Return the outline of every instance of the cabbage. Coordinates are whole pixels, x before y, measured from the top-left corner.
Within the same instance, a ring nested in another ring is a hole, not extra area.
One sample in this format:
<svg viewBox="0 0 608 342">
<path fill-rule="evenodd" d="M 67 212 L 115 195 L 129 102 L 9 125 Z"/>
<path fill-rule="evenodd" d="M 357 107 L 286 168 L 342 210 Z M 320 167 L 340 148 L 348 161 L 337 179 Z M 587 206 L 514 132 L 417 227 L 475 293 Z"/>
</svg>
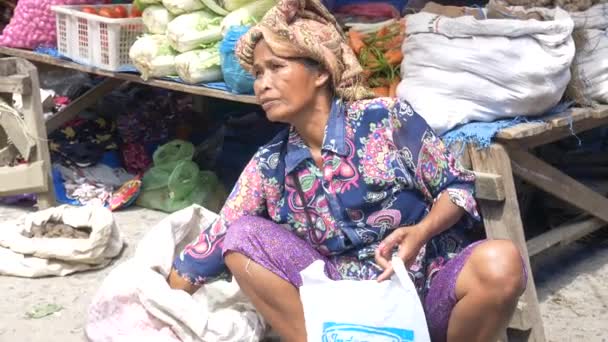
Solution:
<svg viewBox="0 0 608 342">
<path fill-rule="evenodd" d="M 184 82 L 191 84 L 195 84 L 203 82 L 222 81 L 222 74 L 220 64 L 220 56 L 217 42 L 209 48 L 193 50 L 179 55 L 175 58 L 177 73 Z"/>
<path fill-rule="evenodd" d="M 205 44 L 217 42 L 222 38 L 219 24 L 223 18 L 205 11 L 199 11 L 191 13 L 182 15 L 177 17 L 168 24 L 167 31 L 167 35 L 171 45 L 174 49 L 180 52 L 184 52 L 196 49 Z"/>
<path fill-rule="evenodd" d="M 133 3 L 137 9 L 138 8 L 139 10 L 143 10 L 146 8 L 151 5 L 160 4 L 161 4 L 162 0 L 135 0 Z"/>
<path fill-rule="evenodd" d="M 257 0 L 246 5 L 228 14 L 222 21 L 220 26 L 223 36 L 231 26 L 250 26 L 260 21 L 263 17 L 272 7 L 276 5 L 276 0 Z"/>
<path fill-rule="evenodd" d="M 205 7 L 200 0 L 162 0 L 162 4 L 174 15 L 178 15 L 195 11 L 203 9 Z"/>
<path fill-rule="evenodd" d="M 173 15 L 169 11 L 163 7 L 159 5 L 153 5 L 146 8 L 143 12 L 142 16 L 143 22 L 146 28 L 149 33 L 158 34 L 165 34 L 169 22 L 174 19 Z"/>
<path fill-rule="evenodd" d="M 246 5 L 255 1 L 256 0 L 224 0 L 222 1 L 224 2 L 219 4 L 228 11 L 231 12 L 240 8 Z"/>
<path fill-rule="evenodd" d="M 214 0 L 201 0 L 205 6 L 216 14 L 224 16 L 228 14 L 229 12 L 223 8 Z"/>
<path fill-rule="evenodd" d="M 175 62 L 176 53 L 171 47 L 168 40 L 165 35 L 144 35 L 136 40 L 130 49 L 129 56 L 135 66 L 141 74 L 141 77 L 145 80 L 155 77 L 162 77 L 176 75 Z"/>
</svg>

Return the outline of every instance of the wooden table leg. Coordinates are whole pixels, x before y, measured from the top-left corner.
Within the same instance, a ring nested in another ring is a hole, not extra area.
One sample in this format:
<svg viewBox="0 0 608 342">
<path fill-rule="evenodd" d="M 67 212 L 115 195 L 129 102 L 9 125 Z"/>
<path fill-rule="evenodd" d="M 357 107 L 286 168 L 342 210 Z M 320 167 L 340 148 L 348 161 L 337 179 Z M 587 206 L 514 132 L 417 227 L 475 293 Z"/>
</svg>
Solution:
<svg viewBox="0 0 608 342">
<path fill-rule="evenodd" d="M 480 208 L 484 221 L 487 237 L 491 239 L 508 239 L 513 241 L 519 248 L 528 271 L 528 279 L 527 286 L 509 327 L 520 330 L 529 330 L 528 341 L 544 342 L 545 338 L 541 315 L 534 282 L 529 260 L 523 226 L 509 157 L 506 149 L 501 144 L 492 144 L 488 149 L 478 150 L 474 147 L 469 147 L 469 153 L 474 171 L 491 173 L 501 175 L 504 183 L 505 200 L 501 202 L 493 201 L 479 200 Z"/>
</svg>

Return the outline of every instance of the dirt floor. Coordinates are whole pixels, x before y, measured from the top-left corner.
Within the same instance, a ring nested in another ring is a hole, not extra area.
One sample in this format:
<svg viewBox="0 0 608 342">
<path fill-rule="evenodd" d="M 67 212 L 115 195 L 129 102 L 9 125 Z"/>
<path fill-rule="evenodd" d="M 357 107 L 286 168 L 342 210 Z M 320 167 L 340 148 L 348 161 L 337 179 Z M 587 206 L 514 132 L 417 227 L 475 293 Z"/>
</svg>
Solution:
<svg viewBox="0 0 608 342">
<path fill-rule="evenodd" d="M 132 255 L 135 245 L 149 229 L 163 218 L 165 214 L 143 209 L 135 208 L 125 211 L 116 213 L 116 218 L 126 238 L 127 247 L 119 260 L 106 269 L 78 274 L 62 278 L 26 279 L 0 276 L 0 342 L 10 341 L 27 342 L 55 341 L 68 342 L 84 341 L 83 327 L 89 302 L 102 280 L 116 264 Z M 586 243 L 576 243 L 566 247 L 552 250 L 538 257 L 533 260 L 534 274 L 537 284 L 546 334 L 548 341 L 579 341 L 590 342 L 608 341 L 608 239 Z M 48 304 L 60 305 L 62 309 L 52 315 L 38 319 L 27 318 L 26 314 L 36 308 Z M 26 212 L 24 208 L 0 207 L 0 222 L 13 219 Z"/>
</svg>

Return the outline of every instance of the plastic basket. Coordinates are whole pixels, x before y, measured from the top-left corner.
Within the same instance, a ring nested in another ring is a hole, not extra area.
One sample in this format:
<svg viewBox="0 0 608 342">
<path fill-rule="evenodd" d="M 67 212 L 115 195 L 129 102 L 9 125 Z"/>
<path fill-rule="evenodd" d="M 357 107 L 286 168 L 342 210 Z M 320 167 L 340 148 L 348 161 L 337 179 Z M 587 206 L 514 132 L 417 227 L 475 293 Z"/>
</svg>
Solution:
<svg viewBox="0 0 608 342">
<path fill-rule="evenodd" d="M 70 6 L 53 6 L 52 10 L 56 13 L 57 47 L 59 53 L 79 63 L 110 71 L 119 71 L 125 68 L 133 69 L 129 54 L 129 50 L 135 41 L 145 30 L 142 18 L 108 18 L 84 12 L 80 10 L 91 5 L 72 5 Z M 113 5 L 99 5 L 94 8 L 113 7 Z M 132 5 L 122 5 L 127 6 L 130 14 Z"/>
</svg>

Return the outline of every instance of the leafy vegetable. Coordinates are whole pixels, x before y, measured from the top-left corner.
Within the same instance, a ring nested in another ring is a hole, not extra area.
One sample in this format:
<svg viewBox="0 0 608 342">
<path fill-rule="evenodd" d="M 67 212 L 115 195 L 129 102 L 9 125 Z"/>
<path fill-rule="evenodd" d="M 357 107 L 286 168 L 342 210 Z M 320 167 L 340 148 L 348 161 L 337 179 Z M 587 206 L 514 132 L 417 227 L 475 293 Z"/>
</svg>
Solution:
<svg viewBox="0 0 608 342">
<path fill-rule="evenodd" d="M 219 15 L 225 16 L 225 15 L 229 14 L 229 12 L 223 8 L 214 0 L 201 0 L 206 7 L 215 13 Z"/>
<path fill-rule="evenodd" d="M 200 0 L 162 0 L 162 3 L 166 9 L 174 15 L 179 15 L 203 9 L 205 7 Z"/>
<path fill-rule="evenodd" d="M 158 34 L 166 34 L 167 26 L 170 21 L 174 19 L 173 15 L 166 9 L 162 6 L 158 5 L 153 5 L 146 8 L 143 12 L 142 16 L 144 25 L 149 33 Z"/>
<path fill-rule="evenodd" d="M 218 48 L 218 43 L 204 49 L 199 49 L 190 51 L 177 56 L 176 59 L 176 65 L 177 73 L 184 82 L 191 84 L 195 84 L 203 82 L 207 82 L 218 81 L 222 79 L 222 74 L 220 66 L 220 56 Z"/>
<path fill-rule="evenodd" d="M 176 75 L 175 62 L 176 53 L 171 47 L 167 38 L 165 35 L 146 35 L 137 39 L 130 49 L 129 55 L 134 65 L 142 75 L 143 80 L 155 77 L 162 77 Z"/>
<path fill-rule="evenodd" d="M 250 3 L 256 1 L 254 0 L 223 0 L 223 2 L 222 7 L 229 11 L 230 12 L 234 11 Z"/>
<path fill-rule="evenodd" d="M 263 17 L 272 7 L 276 5 L 276 0 L 257 0 L 246 5 L 228 14 L 221 22 L 221 28 L 222 34 L 225 34 L 230 27 L 243 25 L 248 26 L 252 25 L 260 21 Z"/>
<path fill-rule="evenodd" d="M 196 49 L 202 45 L 219 41 L 221 38 L 220 24 L 222 17 L 210 13 L 206 11 L 198 11 L 191 13 L 182 15 L 177 17 L 168 24 L 167 31 L 167 36 L 172 47 L 179 52 L 185 52 Z"/>
<path fill-rule="evenodd" d="M 134 4 L 135 7 L 142 11 L 146 8 L 151 5 L 159 4 L 163 1 L 161 0 L 134 0 L 133 4 Z"/>
</svg>

